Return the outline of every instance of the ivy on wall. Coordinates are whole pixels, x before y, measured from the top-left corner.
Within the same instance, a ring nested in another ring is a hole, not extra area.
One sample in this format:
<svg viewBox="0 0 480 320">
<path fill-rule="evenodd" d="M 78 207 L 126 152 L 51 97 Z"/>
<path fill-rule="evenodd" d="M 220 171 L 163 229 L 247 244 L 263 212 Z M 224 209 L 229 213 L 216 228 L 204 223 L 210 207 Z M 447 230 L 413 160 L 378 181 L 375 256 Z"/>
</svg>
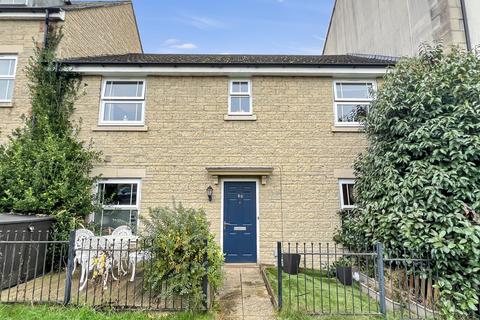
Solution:
<svg viewBox="0 0 480 320">
<path fill-rule="evenodd" d="M 0 146 L 0 211 L 27 215 L 40 214 L 53 215 L 56 219 L 56 238 L 67 238 L 69 232 L 84 220 L 85 216 L 93 212 L 95 208 L 92 200 L 92 186 L 95 179 L 89 176 L 94 163 L 99 160 L 99 154 L 79 139 L 80 124 L 70 120 L 74 110 L 74 104 L 81 92 L 81 79 L 79 75 L 71 72 L 64 66 L 56 62 L 55 51 L 62 36 L 60 31 L 50 30 L 46 47 L 37 44 L 34 56 L 30 58 L 29 64 L 25 71 L 28 77 L 31 100 L 31 114 L 23 116 L 24 126 L 15 130 L 5 145 Z"/>
</svg>

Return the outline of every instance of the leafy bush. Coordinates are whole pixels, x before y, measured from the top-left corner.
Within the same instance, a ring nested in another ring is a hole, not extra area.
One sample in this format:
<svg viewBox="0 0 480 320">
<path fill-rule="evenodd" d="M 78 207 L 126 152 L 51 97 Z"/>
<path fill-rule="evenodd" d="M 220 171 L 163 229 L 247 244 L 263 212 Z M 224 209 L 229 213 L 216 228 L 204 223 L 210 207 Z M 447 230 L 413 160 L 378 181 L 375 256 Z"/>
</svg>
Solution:
<svg viewBox="0 0 480 320">
<path fill-rule="evenodd" d="M 480 227 L 477 213 L 480 208 L 480 60 L 472 53 L 466 53 L 454 48 L 447 55 L 440 46 L 423 48 L 418 58 L 404 59 L 386 76 L 366 119 L 366 131 L 369 143 L 368 150 L 356 160 L 355 169 L 358 179 L 355 185 L 356 199 L 358 207 L 348 219 L 336 239 L 347 245 L 361 247 L 365 242 L 372 246 L 376 241 L 383 242 L 387 251 L 396 256 L 402 256 L 405 248 L 414 251 L 417 258 L 434 258 L 440 279 L 437 284 L 441 295 L 440 300 L 442 312 L 449 319 L 467 317 L 479 304 L 480 280 Z"/>
<path fill-rule="evenodd" d="M 28 76 L 32 107 L 30 116 L 24 117 L 25 126 L 16 129 L 6 145 L 0 146 L 0 211 L 31 215 L 36 214 L 53 215 L 56 219 L 55 230 L 57 239 L 68 239 L 68 233 L 84 220 L 85 216 L 94 211 L 92 188 L 95 179 L 89 176 L 94 163 L 99 159 L 99 154 L 83 143 L 78 137 L 80 126 L 69 119 L 74 111 L 74 102 L 78 99 L 81 82 L 80 75 L 70 72 L 64 67 L 56 63 L 55 51 L 61 38 L 61 34 L 51 30 L 47 47 L 43 48 L 38 45 L 26 71 Z"/>
<path fill-rule="evenodd" d="M 145 222 L 146 226 L 143 237 L 147 246 L 151 247 L 154 263 L 148 264 L 146 272 L 146 281 L 148 286 L 157 297 L 183 296 L 189 300 L 189 309 L 194 310 L 199 310 L 204 297 L 202 290 L 202 280 L 206 274 L 211 288 L 215 291 L 221 286 L 223 277 L 222 268 L 224 257 L 219 247 L 209 229 L 209 225 L 204 210 L 184 208 L 181 204 L 177 205 L 173 204 L 173 208 L 159 208 L 151 209 L 149 220 Z M 168 287 L 161 287 L 164 282 L 168 282 Z M 206 261 L 204 256 L 208 257 Z"/>
</svg>

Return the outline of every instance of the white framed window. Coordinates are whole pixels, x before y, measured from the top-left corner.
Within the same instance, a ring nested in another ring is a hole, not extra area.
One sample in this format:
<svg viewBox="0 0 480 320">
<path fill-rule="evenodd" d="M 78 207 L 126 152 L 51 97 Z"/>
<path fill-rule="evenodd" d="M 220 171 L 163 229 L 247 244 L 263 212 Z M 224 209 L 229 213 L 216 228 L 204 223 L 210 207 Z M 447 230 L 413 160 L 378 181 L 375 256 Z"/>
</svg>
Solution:
<svg viewBox="0 0 480 320">
<path fill-rule="evenodd" d="M 362 125 L 361 120 L 368 112 L 369 106 L 372 99 L 372 92 L 376 90 L 376 85 L 375 81 L 355 80 L 347 80 L 343 81 L 334 81 L 334 103 L 335 125 L 338 126 L 358 126 Z"/>
<path fill-rule="evenodd" d="M 15 81 L 17 60 L 17 56 L 13 55 L 0 55 L 0 102 L 11 102 L 12 100 L 13 92 Z"/>
<path fill-rule="evenodd" d="M 339 179 L 339 185 L 340 205 L 341 209 L 351 209 L 355 207 L 355 205 L 354 192 L 353 194 L 355 181 L 354 179 Z"/>
<path fill-rule="evenodd" d="M 139 224 L 138 217 L 140 207 L 141 183 L 141 179 L 104 179 L 99 181 L 96 186 L 96 197 L 100 207 L 100 210 L 94 214 L 93 220 L 95 227 L 99 229 L 101 234 L 110 234 L 116 228 L 123 225 L 129 225 L 135 233 Z"/>
<path fill-rule="evenodd" d="M 145 107 L 145 80 L 141 79 L 105 79 L 103 82 L 101 99 L 101 103 L 99 119 L 99 124 L 104 125 L 144 125 Z"/>
<path fill-rule="evenodd" d="M 239 79 L 241 80 L 229 80 L 229 104 L 228 115 L 253 115 L 252 104 L 252 95 L 251 80 Z"/>
</svg>

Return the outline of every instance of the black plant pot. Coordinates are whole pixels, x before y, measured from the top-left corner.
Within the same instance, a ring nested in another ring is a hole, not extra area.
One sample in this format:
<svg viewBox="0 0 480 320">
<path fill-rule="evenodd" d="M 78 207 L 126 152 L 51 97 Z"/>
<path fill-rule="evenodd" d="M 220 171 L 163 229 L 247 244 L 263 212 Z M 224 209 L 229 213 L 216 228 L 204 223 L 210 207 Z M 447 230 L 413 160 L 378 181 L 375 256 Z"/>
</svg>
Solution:
<svg viewBox="0 0 480 320">
<path fill-rule="evenodd" d="M 337 266 L 336 269 L 336 276 L 337 278 L 343 285 L 350 286 L 352 285 L 352 267 L 348 266 L 347 267 Z"/>
<path fill-rule="evenodd" d="M 299 270 L 300 261 L 301 257 L 300 254 L 288 254 L 288 253 L 282 255 L 283 261 L 283 272 L 285 272 L 289 274 L 294 275 L 298 274 Z"/>
</svg>

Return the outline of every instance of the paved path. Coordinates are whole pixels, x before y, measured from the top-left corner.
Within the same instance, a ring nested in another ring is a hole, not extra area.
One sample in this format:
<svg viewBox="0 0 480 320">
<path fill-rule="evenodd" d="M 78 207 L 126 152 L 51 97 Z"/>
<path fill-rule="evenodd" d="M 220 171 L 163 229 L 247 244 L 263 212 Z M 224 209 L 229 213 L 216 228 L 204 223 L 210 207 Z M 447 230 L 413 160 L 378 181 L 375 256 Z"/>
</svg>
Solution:
<svg viewBox="0 0 480 320">
<path fill-rule="evenodd" d="M 225 266 L 225 277 L 224 286 L 219 295 L 220 312 L 217 318 L 219 320 L 246 320 L 269 319 L 275 319 L 275 312 L 271 302 L 258 266 Z"/>
</svg>

